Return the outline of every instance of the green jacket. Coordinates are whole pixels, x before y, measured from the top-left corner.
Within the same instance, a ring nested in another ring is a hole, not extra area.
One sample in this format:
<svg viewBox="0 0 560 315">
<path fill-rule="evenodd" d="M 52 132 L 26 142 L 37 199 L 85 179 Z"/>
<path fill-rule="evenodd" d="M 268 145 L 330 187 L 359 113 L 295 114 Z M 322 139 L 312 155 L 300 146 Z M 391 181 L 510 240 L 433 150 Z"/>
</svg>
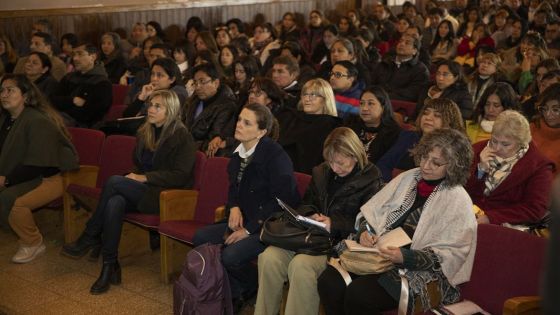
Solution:
<svg viewBox="0 0 560 315">
<path fill-rule="evenodd" d="M 0 151 L 0 176 L 6 176 L 18 165 L 23 165 L 45 167 L 56 167 L 63 171 L 73 170 L 79 167 L 77 154 L 73 145 L 41 111 L 27 106 L 14 123 Z M 36 188 L 42 182 L 40 177 L 29 181 L 6 188 L 0 188 L 0 224 L 5 224 L 14 202 L 20 196 Z M 3 111 L 0 115 L 0 126 L 9 118 L 9 114 Z"/>
</svg>

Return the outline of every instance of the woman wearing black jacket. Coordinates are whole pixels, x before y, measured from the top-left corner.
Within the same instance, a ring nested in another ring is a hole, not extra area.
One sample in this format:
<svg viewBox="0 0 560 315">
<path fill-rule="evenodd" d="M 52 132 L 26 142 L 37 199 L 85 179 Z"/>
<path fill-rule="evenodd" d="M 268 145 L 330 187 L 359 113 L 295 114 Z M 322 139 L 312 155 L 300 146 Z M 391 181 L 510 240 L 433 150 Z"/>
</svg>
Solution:
<svg viewBox="0 0 560 315">
<path fill-rule="evenodd" d="M 380 171 L 368 161 L 365 150 L 355 133 L 349 128 L 341 127 L 332 131 L 325 142 L 323 153 L 326 162 L 314 167 L 312 180 L 307 190 L 302 203 L 297 211 L 302 215 L 325 223 L 334 245 L 354 231 L 354 222 L 360 207 L 382 187 L 383 182 Z M 317 278 L 326 267 L 327 255 L 308 255 L 287 250 L 270 245 L 259 257 L 259 290 L 254 314 L 278 314 L 285 280 L 289 280 L 290 285 L 285 314 L 317 314 L 319 307 L 319 297 L 317 289 Z"/>
<path fill-rule="evenodd" d="M 116 33 L 112 32 L 108 32 L 103 34 L 101 38 L 101 60 L 104 64 L 107 75 L 112 84 L 119 84 L 120 78 L 123 76 L 127 69 L 127 64 L 120 45 L 120 36 Z"/>
<path fill-rule="evenodd" d="M 430 86 L 425 93 L 421 93 L 416 109 L 417 109 L 417 113 L 423 107 L 425 99 L 445 98 L 454 102 L 459 106 L 463 120 L 467 120 L 471 118 L 473 111 L 472 97 L 464 81 L 462 67 L 454 61 L 446 60 L 439 64 L 435 77 L 435 85 Z"/>
<path fill-rule="evenodd" d="M 90 289 L 90 294 L 100 294 L 106 292 L 112 284 L 119 284 L 121 280 L 121 269 L 117 260 L 120 237 L 125 211 L 134 210 L 142 213 L 159 214 L 159 195 L 162 190 L 173 188 L 190 188 L 193 183 L 193 171 L 195 160 L 195 147 L 192 137 L 180 120 L 180 105 L 175 92 L 162 90 L 154 92 L 150 98 L 146 121 L 139 130 L 137 136 L 137 145 L 134 155 L 134 162 L 137 169 L 125 176 L 111 176 L 104 187 L 96 210 L 88 222 L 84 231 L 75 243 L 63 246 L 62 253 L 70 257 L 79 258 L 86 254 L 90 249 L 99 245 L 103 236 L 102 248 L 103 266 L 99 277 Z"/>
<path fill-rule="evenodd" d="M 368 158 L 370 162 L 375 163 L 391 148 L 396 141 L 401 131 L 401 129 L 394 117 L 391 103 L 388 95 L 383 88 L 377 86 L 373 86 L 365 89 L 362 93 L 360 100 L 359 116 L 351 115 L 343 124 L 350 128 L 356 133 L 363 144 Z"/>
</svg>

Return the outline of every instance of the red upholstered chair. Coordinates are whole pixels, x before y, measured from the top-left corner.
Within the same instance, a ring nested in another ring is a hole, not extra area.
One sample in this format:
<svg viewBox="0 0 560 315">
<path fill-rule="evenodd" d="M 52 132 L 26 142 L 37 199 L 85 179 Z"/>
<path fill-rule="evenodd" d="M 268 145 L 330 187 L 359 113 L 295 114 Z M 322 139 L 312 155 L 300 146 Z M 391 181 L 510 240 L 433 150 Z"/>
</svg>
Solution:
<svg viewBox="0 0 560 315">
<path fill-rule="evenodd" d="M 78 179 L 72 179 L 65 191 L 64 196 L 64 220 L 65 242 L 69 243 L 75 241 L 85 227 L 85 223 L 89 217 L 89 213 L 81 208 L 91 211 L 95 210 L 102 188 L 107 179 L 113 175 L 122 175 L 130 172 L 133 168 L 133 162 L 132 157 L 136 142 L 136 137 L 117 135 L 111 135 L 105 139 L 99 160 L 99 166 L 86 174 L 84 174 Z"/>
<path fill-rule="evenodd" d="M 124 221 L 131 223 L 149 230 L 157 230 L 160 224 L 160 215 L 154 214 L 130 213 L 126 213 Z M 194 173 L 195 180 L 194 183 L 194 188 L 200 187 L 201 174 L 206 164 L 207 160 L 204 152 L 196 151 L 196 159 Z M 179 211 L 175 209 L 175 202 L 171 206 L 172 200 L 169 196 L 176 194 L 181 194 L 187 190 L 179 190 L 175 189 L 173 190 L 168 190 L 161 193 L 160 198 L 160 208 L 166 207 L 171 208 L 170 211 Z M 181 203 L 184 201 L 178 200 L 173 201 Z"/>
<path fill-rule="evenodd" d="M 167 283 L 174 272 L 179 271 L 186 253 L 190 248 L 194 234 L 198 228 L 203 227 L 216 221 L 215 209 L 225 204 L 227 200 L 229 184 L 227 170 L 228 158 L 214 157 L 207 160 L 202 173 L 198 190 L 171 190 L 162 192 L 160 196 L 161 213 L 159 231 L 161 238 L 161 272 L 162 280 Z"/>
<path fill-rule="evenodd" d="M 405 101 L 399 100 L 393 100 L 395 99 L 391 100 L 392 107 L 394 112 L 399 113 L 403 116 L 404 122 L 406 122 L 414 116 L 416 109 L 416 103 L 412 102 Z"/>
<path fill-rule="evenodd" d="M 118 118 L 122 118 L 123 114 L 127 107 L 127 105 L 112 105 L 109 109 L 105 116 L 104 115 L 103 121 L 114 121 L 118 119 Z"/>
<path fill-rule="evenodd" d="M 540 292 L 540 282 L 542 275 L 547 244 L 547 240 L 527 233 L 500 226 L 488 224 L 478 225 L 477 245 L 474 264 L 470 281 L 460 285 L 462 298 L 473 302 L 491 314 L 508 314 L 539 314 L 540 305 L 538 296 Z M 385 314 L 397 314 L 396 310 Z"/>
<path fill-rule="evenodd" d="M 105 138 L 105 134 L 100 131 L 92 129 L 68 127 L 72 142 L 79 156 L 79 165 L 91 165 L 98 166 Z"/>
<path fill-rule="evenodd" d="M 297 172 L 293 172 L 296 180 L 298 192 L 299 193 L 301 198 L 303 198 L 312 178 L 310 175 L 302 173 Z"/>
<path fill-rule="evenodd" d="M 127 95 L 129 91 L 129 86 L 126 85 L 114 84 L 112 86 L 112 105 L 121 105 L 125 104 L 125 100 Z"/>
</svg>

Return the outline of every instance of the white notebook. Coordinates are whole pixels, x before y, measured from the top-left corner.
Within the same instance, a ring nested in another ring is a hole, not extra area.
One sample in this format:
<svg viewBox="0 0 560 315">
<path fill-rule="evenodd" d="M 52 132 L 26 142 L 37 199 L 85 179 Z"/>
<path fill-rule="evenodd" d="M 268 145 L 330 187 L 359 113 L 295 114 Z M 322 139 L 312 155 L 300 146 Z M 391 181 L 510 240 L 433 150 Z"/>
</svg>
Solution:
<svg viewBox="0 0 560 315">
<path fill-rule="evenodd" d="M 346 246 L 350 251 L 367 252 L 379 252 L 379 248 L 385 248 L 389 246 L 400 247 L 405 246 L 411 243 L 412 241 L 406 233 L 401 227 L 399 227 L 386 233 L 379 237 L 376 243 L 373 247 L 366 247 L 361 245 L 355 241 L 351 240 L 345 240 Z"/>
</svg>

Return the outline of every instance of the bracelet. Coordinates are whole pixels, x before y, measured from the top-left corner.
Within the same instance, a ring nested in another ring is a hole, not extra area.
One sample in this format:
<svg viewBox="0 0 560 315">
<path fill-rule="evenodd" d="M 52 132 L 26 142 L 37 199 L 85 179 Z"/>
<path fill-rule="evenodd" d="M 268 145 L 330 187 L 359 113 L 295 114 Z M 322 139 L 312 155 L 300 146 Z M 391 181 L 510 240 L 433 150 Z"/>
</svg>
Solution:
<svg viewBox="0 0 560 315">
<path fill-rule="evenodd" d="M 245 231 L 247 235 L 251 235 L 251 234 L 246 228 Z"/>
</svg>

